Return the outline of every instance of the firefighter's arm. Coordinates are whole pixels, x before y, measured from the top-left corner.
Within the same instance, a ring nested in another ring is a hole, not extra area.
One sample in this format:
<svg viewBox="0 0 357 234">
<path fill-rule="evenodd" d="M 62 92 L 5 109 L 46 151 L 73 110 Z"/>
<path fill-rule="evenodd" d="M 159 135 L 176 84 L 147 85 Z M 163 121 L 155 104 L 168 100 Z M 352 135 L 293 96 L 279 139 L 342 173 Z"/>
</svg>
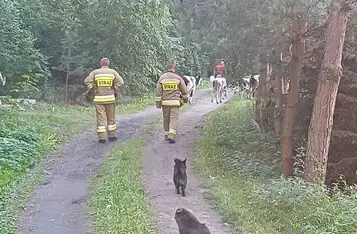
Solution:
<svg viewBox="0 0 357 234">
<path fill-rule="evenodd" d="M 94 72 L 92 72 L 85 78 L 84 83 L 87 89 L 90 90 L 93 88 L 94 88 L 95 83 L 94 78 Z"/>
<path fill-rule="evenodd" d="M 187 103 L 188 101 L 188 89 L 183 79 L 180 77 L 179 89 L 182 95 L 182 96 L 184 103 Z"/>
<path fill-rule="evenodd" d="M 162 99 L 163 91 L 162 85 L 160 81 L 161 81 L 160 79 L 157 83 L 156 90 L 156 98 L 155 103 L 156 101 L 156 106 L 157 108 L 161 108 Z"/>
<path fill-rule="evenodd" d="M 120 73 L 115 72 L 114 85 L 114 89 L 117 90 L 122 86 L 124 85 L 124 81 L 123 78 L 118 74 Z"/>
</svg>

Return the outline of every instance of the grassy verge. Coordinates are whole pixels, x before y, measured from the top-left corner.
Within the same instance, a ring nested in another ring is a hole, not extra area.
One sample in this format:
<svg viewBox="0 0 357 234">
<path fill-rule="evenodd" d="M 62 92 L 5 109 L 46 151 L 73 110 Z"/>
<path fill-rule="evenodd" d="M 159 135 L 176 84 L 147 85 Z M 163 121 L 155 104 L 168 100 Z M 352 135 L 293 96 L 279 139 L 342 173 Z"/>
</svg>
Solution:
<svg viewBox="0 0 357 234">
<path fill-rule="evenodd" d="M 112 233 L 141 233 L 157 233 L 155 226 L 152 212 L 149 207 L 147 201 L 144 186 L 141 180 L 142 160 L 142 155 L 147 142 L 145 139 L 137 139 L 133 140 L 129 140 L 117 146 L 109 156 L 105 160 L 99 174 L 92 184 L 92 189 L 90 207 L 95 219 L 95 227 L 93 233 L 103 234 Z M 155 118 L 146 126 L 145 131 L 150 132 L 154 131 L 160 118 Z"/>
<path fill-rule="evenodd" d="M 330 233 L 338 234 L 357 233 L 357 214 L 356 203 L 357 195 L 349 196 L 337 195 L 329 198 L 325 193 L 323 188 L 316 185 L 312 185 L 298 179 L 291 179 L 287 180 L 280 178 L 280 169 L 279 142 L 274 136 L 264 135 L 254 131 L 252 126 L 248 124 L 252 116 L 251 105 L 249 101 L 242 101 L 236 98 L 217 112 L 209 116 L 203 130 L 203 138 L 197 143 L 196 152 L 196 161 L 198 173 L 205 179 L 205 185 L 210 188 L 209 198 L 214 202 L 226 221 L 234 225 L 239 233 L 300 234 Z"/>
<path fill-rule="evenodd" d="M 146 94 L 139 97 L 135 97 L 130 103 L 119 104 L 117 108 L 117 114 L 132 114 L 143 110 L 150 105 L 154 105 L 155 103 L 155 97 L 154 93 L 148 93 L 150 94 Z"/>
<path fill-rule="evenodd" d="M 10 234 L 14 232 L 18 212 L 25 203 L 29 194 L 36 186 L 42 177 L 44 171 L 36 165 L 46 153 L 74 134 L 83 130 L 91 119 L 90 110 L 85 108 L 55 107 L 54 108 L 48 105 L 40 105 L 32 109 L 19 111 L 15 110 L 0 110 L 1 121 L 0 122 L 0 228 L 0 234 Z"/>
<path fill-rule="evenodd" d="M 208 80 L 203 80 L 203 85 L 199 85 L 198 84 L 197 89 L 207 89 L 212 87 L 212 83 Z"/>
<path fill-rule="evenodd" d="M 27 196 L 39 182 L 42 178 L 43 172 L 38 163 L 45 154 L 51 150 L 57 147 L 63 142 L 71 138 L 75 133 L 79 133 L 88 127 L 90 122 L 94 121 L 95 111 L 93 107 L 76 107 L 54 106 L 46 104 L 39 104 L 32 108 L 18 110 L 0 109 L 0 217 L 0 234 L 14 233 L 14 229 L 18 212 L 27 200 Z M 145 96 L 134 98 L 132 102 L 119 105 L 117 109 L 119 114 L 131 114 L 145 109 L 149 104 L 153 103 L 153 99 L 152 95 L 145 95 Z"/>
</svg>

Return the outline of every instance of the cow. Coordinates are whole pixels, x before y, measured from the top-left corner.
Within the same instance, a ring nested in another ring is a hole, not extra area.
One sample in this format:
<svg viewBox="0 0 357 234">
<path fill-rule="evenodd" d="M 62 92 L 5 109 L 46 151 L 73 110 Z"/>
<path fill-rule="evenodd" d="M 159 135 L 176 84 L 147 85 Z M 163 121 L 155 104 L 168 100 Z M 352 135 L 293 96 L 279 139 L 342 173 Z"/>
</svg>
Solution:
<svg viewBox="0 0 357 234">
<path fill-rule="evenodd" d="M 258 87 L 259 81 L 259 75 L 246 75 L 248 76 L 244 76 L 240 81 L 237 82 L 239 83 L 238 87 L 235 87 L 235 93 L 239 91 L 242 98 L 245 92 L 249 98 L 253 99 L 255 95 L 255 93 Z"/>
<path fill-rule="evenodd" d="M 192 76 L 184 76 L 182 77 L 188 89 L 189 98 L 189 102 L 192 106 L 193 102 L 193 96 L 196 90 L 197 86 L 196 83 L 197 85 L 197 78 L 196 78 Z"/>
<path fill-rule="evenodd" d="M 5 86 L 6 82 L 6 77 L 3 77 L 0 71 L 0 86 Z"/>
<path fill-rule="evenodd" d="M 221 77 L 213 79 L 213 88 L 211 100 L 211 104 L 213 102 L 213 98 L 215 95 L 216 102 L 217 104 L 222 103 L 222 95 L 225 91 L 226 98 L 227 96 L 227 83 L 225 78 L 222 78 Z"/>
<path fill-rule="evenodd" d="M 203 86 L 203 80 L 201 76 L 197 76 L 196 79 L 196 87 L 200 85 Z"/>
<path fill-rule="evenodd" d="M 228 86 L 226 78 L 222 77 L 219 75 L 218 75 L 216 79 L 214 76 L 212 76 L 211 75 L 210 80 L 212 84 L 212 88 L 214 89 L 215 84 L 214 80 L 217 79 L 217 78 L 222 79 L 226 82 L 223 83 L 222 92 L 223 94 L 224 92 L 224 98 L 228 99 L 227 98 L 228 94 L 227 91 L 228 93 Z"/>
</svg>

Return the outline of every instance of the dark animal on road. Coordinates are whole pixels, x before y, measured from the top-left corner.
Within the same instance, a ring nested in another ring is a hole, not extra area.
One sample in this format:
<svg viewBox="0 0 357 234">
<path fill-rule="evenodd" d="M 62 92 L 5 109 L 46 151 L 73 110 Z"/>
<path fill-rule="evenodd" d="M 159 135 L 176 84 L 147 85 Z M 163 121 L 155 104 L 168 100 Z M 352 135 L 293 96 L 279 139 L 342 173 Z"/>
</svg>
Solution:
<svg viewBox="0 0 357 234">
<path fill-rule="evenodd" d="M 185 189 L 187 185 L 186 163 L 186 159 L 182 160 L 175 158 L 174 161 L 175 162 L 174 169 L 173 179 L 177 192 L 177 194 L 180 194 L 180 188 L 181 186 L 182 196 L 185 196 Z"/>
<path fill-rule="evenodd" d="M 179 233 L 182 234 L 210 234 L 209 230 L 205 224 L 199 222 L 199 220 L 195 217 L 193 213 L 183 208 L 178 208 L 176 211 L 175 215 L 175 219 L 179 229 Z"/>
</svg>

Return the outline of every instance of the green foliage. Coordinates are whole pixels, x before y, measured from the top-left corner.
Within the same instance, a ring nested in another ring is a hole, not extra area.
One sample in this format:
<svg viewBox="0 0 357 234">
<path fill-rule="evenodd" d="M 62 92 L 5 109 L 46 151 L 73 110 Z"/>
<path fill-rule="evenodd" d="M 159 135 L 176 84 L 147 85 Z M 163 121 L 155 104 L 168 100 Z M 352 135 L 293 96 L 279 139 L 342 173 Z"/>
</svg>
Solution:
<svg viewBox="0 0 357 234">
<path fill-rule="evenodd" d="M 270 59 L 273 50 L 278 53 L 288 50 L 290 43 L 289 35 L 291 31 L 291 27 L 292 13 L 295 12 L 308 21 L 312 27 L 322 24 L 326 18 L 328 7 L 331 1 L 323 1 L 293 0 L 289 1 L 281 0 L 268 1 L 262 0 L 238 1 L 230 0 L 200 1 L 202 0 L 183 1 L 183 2 L 166 0 L 172 5 L 174 10 L 175 24 L 180 35 L 185 35 L 187 41 L 191 43 L 197 43 L 201 49 L 200 56 L 207 55 L 210 62 L 201 60 L 202 66 L 210 72 L 213 68 L 214 63 L 223 58 L 226 62 L 227 71 L 229 76 L 233 82 L 237 81 L 240 77 L 249 73 L 259 73 L 259 62 L 264 59 Z"/>
<path fill-rule="evenodd" d="M 279 177 L 280 171 L 280 162 L 278 152 L 279 147 L 275 139 L 270 136 L 260 134 L 254 131 L 249 122 L 252 116 L 252 110 L 249 101 L 242 101 L 236 98 L 216 113 L 209 116 L 204 128 L 204 137 L 198 142 L 196 163 L 200 174 L 206 178 L 205 183 L 211 190 L 210 197 L 223 215 L 227 222 L 234 224 L 239 233 L 269 233 L 273 234 L 284 233 L 309 234 L 326 233 L 344 234 L 357 232 L 357 213 L 354 205 L 357 197 L 357 191 L 351 192 L 350 196 L 338 194 L 329 197 L 324 188 L 318 185 L 307 183 L 300 179 L 284 179 Z"/>
<path fill-rule="evenodd" d="M 46 132 L 43 132 L 43 125 L 29 125 L 27 121 L 18 114 L 2 110 L 0 111 L 2 118 L 0 125 L 0 174 L 3 174 L 0 178 L 0 191 L 11 182 L 15 175 L 22 173 L 37 162 L 42 153 L 53 147 L 58 142 L 52 133 L 49 137 Z"/>
<path fill-rule="evenodd" d="M 3 189 L 4 191 L 5 186 L 7 186 L 13 179 L 15 175 L 15 172 L 13 170 L 4 168 L 0 170 L 0 194 L 1 196 Z"/>
<path fill-rule="evenodd" d="M 271 135 L 262 135 L 254 130 L 250 124 L 250 121 L 253 117 L 251 113 L 252 107 L 252 102 L 248 100 L 238 102 L 235 100 L 230 108 L 222 108 L 219 112 L 209 117 L 210 122 L 220 123 L 225 120 L 227 124 L 216 124 L 215 126 L 208 125 L 204 128 L 209 128 L 209 133 L 213 135 L 207 136 L 207 146 L 213 151 L 218 149 L 221 150 L 219 154 L 223 156 L 222 161 L 225 167 L 234 170 L 238 170 L 242 173 L 252 176 L 262 178 L 270 177 L 276 175 L 280 172 L 278 163 L 280 160 L 276 147 L 280 140 Z M 240 110 L 240 112 L 233 112 L 231 108 Z M 261 170 L 255 170 L 259 164 Z M 215 144 L 210 144 L 209 141 L 215 142 Z M 228 124 L 229 123 L 241 123 L 239 124 Z"/>
<path fill-rule="evenodd" d="M 105 3 L 99 0 L 91 1 L 63 0 L 59 1 L 37 0 L 29 2 L 25 0 L 17 0 L 13 2 L 2 0 L 1 5 L 7 6 L 1 10 L 2 34 L 7 36 L 0 38 L 0 53 L 6 55 L 1 58 L 12 58 L 0 62 L 0 71 L 12 82 L 8 84 L 10 89 L 22 89 L 21 85 L 16 83 L 24 73 L 41 78 L 38 83 L 44 84 L 42 77 L 48 76 L 48 70 L 52 71 L 52 79 L 47 84 L 63 86 L 68 72 L 69 78 L 69 84 L 78 84 L 83 85 L 83 80 L 90 70 L 97 68 L 100 58 L 104 56 L 111 58 L 113 68 L 117 69 L 123 77 L 126 83 L 126 90 L 131 94 L 136 95 L 150 90 L 157 81 L 152 77 L 163 72 L 164 65 L 168 58 L 175 58 L 177 52 L 175 43 L 170 34 L 172 27 L 172 19 L 168 6 L 161 1 L 153 1 L 149 0 L 139 1 L 122 0 Z"/>
<path fill-rule="evenodd" d="M 9 90 L 10 94 L 14 97 L 16 98 L 17 97 L 23 96 L 30 92 L 37 91 L 35 92 L 39 92 L 39 90 L 37 87 L 37 85 L 40 81 L 39 77 L 34 76 L 34 77 L 29 76 L 31 75 L 25 74 L 21 77 L 22 79 L 17 82 L 13 83 L 12 88 L 13 89 Z"/>
<path fill-rule="evenodd" d="M 177 63 L 176 68 L 176 72 L 181 75 L 188 75 L 195 76 L 201 74 L 201 64 L 199 58 L 198 59 L 199 53 L 199 48 L 197 48 L 197 45 L 188 43 L 186 38 L 179 38 L 174 40 L 173 57 Z"/>
<path fill-rule="evenodd" d="M 8 85 L 14 84 L 22 79 L 22 75 L 29 74 L 33 77 L 37 77 L 37 79 L 42 80 L 46 79 L 49 76 L 46 57 L 35 48 L 35 39 L 33 34 L 30 29 L 26 28 L 22 19 L 20 10 L 20 6 L 17 2 L 6 0 L 1 0 L 0 3 L 1 7 L 0 12 L 0 54 L 2 55 L 0 58 L 0 70 L 3 75 L 8 78 Z"/>
<path fill-rule="evenodd" d="M 131 140 L 119 145 L 114 150 L 105 160 L 100 173 L 93 185 L 93 190 L 91 194 L 91 209 L 94 214 L 95 220 L 95 233 L 147 233 L 154 233 L 153 217 L 149 209 L 146 199 L 144 187 L 140 178 L 141 172 L 141 159 L 144 148 L 147 143 L 143 140 Z"/>
<path fill-rule="evenodd" d="M 122 75 L 126 82 L 126 87 L 129 92 L 133 94 L 148 91 L 153 87 L 154 83 L 150 76 L 155 75 L 162 69 L 170 53 L 171 42 L 168 36 L 168 29 L 171 25 L 171 20 L 169 10 L 166 6 L 158 1 L 134 1 L 124 0 L 104 4 L 100 1 L 93 1 L 86 7 L 82 10 L 86 12 L 80 19 L 82 27 L 79 29 L 79 34 L 85 36 L 80 42 L 85 49 L 86 53 L 97 55 L 99 57 L 88 57 L 88 65 L 96 67 L 101 56 L 108 56 L 112 61 L 113 67 L 117 69 Z M 94 38 L 90 37 L 93 33 L 97 36 Z"/>
</svg>

